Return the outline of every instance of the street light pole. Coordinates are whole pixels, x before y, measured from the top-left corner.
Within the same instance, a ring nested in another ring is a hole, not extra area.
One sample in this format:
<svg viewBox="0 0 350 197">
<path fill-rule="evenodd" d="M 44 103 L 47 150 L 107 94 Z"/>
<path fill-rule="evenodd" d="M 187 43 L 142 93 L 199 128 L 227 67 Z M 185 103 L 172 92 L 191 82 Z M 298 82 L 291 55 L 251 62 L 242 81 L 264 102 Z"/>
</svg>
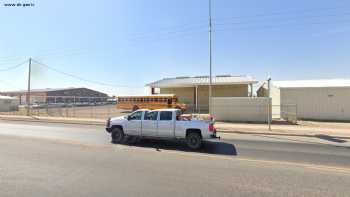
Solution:
<svg viewBox="0 0 350 197">
<path fill-rule="evenodd" d="M 212 110 L 212 27 L 211 10 L 211 0 L 209 0 L 209 65 L 210 69 L 209 82 L 209 113 L 211 116 Z"/>
</svg>

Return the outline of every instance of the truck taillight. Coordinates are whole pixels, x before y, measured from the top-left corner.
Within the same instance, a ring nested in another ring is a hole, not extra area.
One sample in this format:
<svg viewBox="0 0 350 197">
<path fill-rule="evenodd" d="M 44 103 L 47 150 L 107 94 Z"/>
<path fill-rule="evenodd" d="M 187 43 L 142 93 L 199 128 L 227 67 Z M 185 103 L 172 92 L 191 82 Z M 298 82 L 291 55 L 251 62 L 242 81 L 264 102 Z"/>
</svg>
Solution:
<svg viewBox="0 0 350 197">
<path fill-rule="evenodd" d="M 214 132 L 215 130 L 215 128 L 213 124 L 209 124 L 208 128 L 210 132 Z"/>
</svg>

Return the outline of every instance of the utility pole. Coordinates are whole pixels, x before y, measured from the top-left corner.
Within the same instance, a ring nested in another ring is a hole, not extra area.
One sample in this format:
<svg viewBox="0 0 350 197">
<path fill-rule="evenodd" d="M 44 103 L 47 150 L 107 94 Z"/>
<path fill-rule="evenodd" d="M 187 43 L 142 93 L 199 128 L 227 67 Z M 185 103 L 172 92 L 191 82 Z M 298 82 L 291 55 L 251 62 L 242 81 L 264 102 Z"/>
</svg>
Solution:
<svg viewBox="0 0 350 197">
<path fill-rule="evenodd" d="M 28 84 L 27 95 L 26 99 L 27 105 L 27 116 L 30 116 L 30 108 L 31 92 L 31 64 L 32 60 L 33 59 L 29 58 L 28 76 Z"/>
<path fill-rule="evenodd" d="M 212 110 L 212 27 L 211 10 L 211 0 L 209 0 L 209 65 L 210 69 L 209 82 L 209 113 L 211 116 Z"/>
</svg>

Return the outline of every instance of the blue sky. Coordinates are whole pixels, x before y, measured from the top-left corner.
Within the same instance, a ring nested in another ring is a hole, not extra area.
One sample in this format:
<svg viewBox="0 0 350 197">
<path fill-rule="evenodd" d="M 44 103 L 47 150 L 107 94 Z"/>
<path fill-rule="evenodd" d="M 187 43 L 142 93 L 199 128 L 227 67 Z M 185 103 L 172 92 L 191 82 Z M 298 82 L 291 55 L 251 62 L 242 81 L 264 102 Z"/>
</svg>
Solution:
<svg viewBox="0 0 350 197">
<path fill-rule="evenodd" d="M 27 72 L 25 66 L 5 72 L 1 70 L 20 63 L 31 57 L 54 68 L 95 81 L 111 84 L 118 87 L 104 86 L 79 80 L 57 73 L 42 66 L 33 64 L 33 88 L 88 87 L 104 91 L 110 94 L 143 94 L 145 84 L 165 77 L 201 75 L 208 75 L 208 37 L 207 26 L 208 4 L 206 0 L 104 0 L 47 1 L 49 0 L 24 1 L 34 3 L 35 7 L 4 7 L 3 3 L 17 3 L 23 1 L 0 1 L 0 90 L 26 89 Z M 325 78 L 349 78 L 350 68 L 350 44 L 350 2 L 345 0 L 307 0 L 282 1 L 276 0 L 236 0 L 212 0 L 213 20 L 213 74 L 251 75 L 263 81 L 269 73 L 274 80 L 312 79 Z"/>
</svg>

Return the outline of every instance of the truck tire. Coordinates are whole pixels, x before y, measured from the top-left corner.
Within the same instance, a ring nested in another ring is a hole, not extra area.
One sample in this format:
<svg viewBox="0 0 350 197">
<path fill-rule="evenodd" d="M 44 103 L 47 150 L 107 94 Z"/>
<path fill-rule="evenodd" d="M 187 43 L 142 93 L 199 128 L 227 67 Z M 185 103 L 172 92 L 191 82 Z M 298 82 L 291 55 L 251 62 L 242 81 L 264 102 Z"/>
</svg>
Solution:
<svg viewBox="0 0 350 197">
<path fill-rule="evenodd" d="M 135 136 L 128 136 L 127 141 L 127 143 L 132 145 L 137 143 L 139 141 L 139 137 Z"/>
<path fill-rule="evenodd" d="M 200 135 L 201 134 L 196 133 L 192 132 L 194 133 L 190 133 L 186 136 L 186 140 L 187 146 L 191 149 L 196 150 L 201 148 L 202 144 L 202 139 Z"/>
<path fill-rule="evenodd" d="M 117 127 L 118 128 L 114 128 L 111 133 L 112 141 L 112 143 L 122 143 L 124 139 L 125 136 L 123 130 Z"/>
</svg>

